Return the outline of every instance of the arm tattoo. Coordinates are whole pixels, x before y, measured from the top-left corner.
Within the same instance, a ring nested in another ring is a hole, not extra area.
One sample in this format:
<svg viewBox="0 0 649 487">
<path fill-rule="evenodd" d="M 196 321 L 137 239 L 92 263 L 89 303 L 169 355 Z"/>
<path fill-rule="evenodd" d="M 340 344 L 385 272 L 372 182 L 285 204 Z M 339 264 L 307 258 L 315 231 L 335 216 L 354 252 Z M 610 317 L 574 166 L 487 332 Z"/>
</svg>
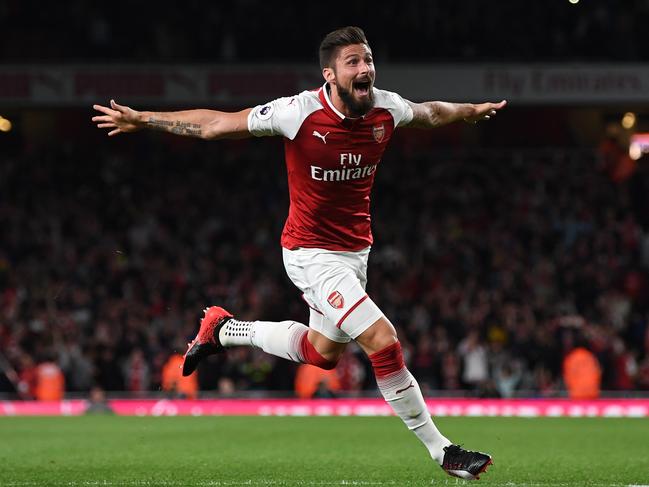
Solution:
<svg viewBox="0 0 649 487">
<path fill-rule="evenodd" d="M 170 121 L 158 119 L 151 117 L 147 122 L 150 128 L 175 133 L 173 134 L 201 137 L 202 135 L 202 128 L 201 124 L 177 121 Z"/>
<path fill-rule="evenodd" d="M 407 126 L 413 128 L 430 128 L 435 126 L 435 114 L 436 116 L 435 107 L 429 102 L 425 102 L 417 104 L 411 103 L 410 104 L 413 110 L 413 118 Z"/>
<path fill-rule="evenodd" d="M 156 119 L 152 117 L 147 121 L 148 125 L 152 127 L 157 129 L 166 130 L 168 126 L 169 127 L 171 127 L 175 124 L 172 122 L 159 119 Z"/>
<path fill-rule="evenodd" d="M 174 126 L 171 130 L 171 132 L 180 135 L 186 135 L 200 137 L 202 133 L 201 124 L 185 122 L 176 121 Z"/>
</svg>

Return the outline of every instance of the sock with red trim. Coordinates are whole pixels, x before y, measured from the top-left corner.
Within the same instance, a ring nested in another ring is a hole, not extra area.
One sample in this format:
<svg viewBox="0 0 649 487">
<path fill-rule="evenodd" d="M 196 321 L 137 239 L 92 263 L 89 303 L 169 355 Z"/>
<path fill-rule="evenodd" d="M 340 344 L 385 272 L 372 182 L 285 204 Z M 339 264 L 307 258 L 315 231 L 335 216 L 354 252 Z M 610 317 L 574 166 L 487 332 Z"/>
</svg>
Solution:
<svg viewBox="0 0 649 487">
<path fill-rule="evenodd" d="M 335 362 L 330 362 L 320 355 L 307 338 L 308 327 L 301 323 L 293 321 L 270 322 L 266 321 L 243 321 L 230 319 L 219 329 L 219 341 L 224 347 L 235 346 L 254 346 L 262 349 L 267 353 L 296 362 L 312 364 L 325 369 L 330 369 L 335 366 Z"/>
<path fill-rule="evenodd" d="M 378 387 L 384 398 L 394 411 L 413 432 L 427 448 L 432 458 L 442 465 L 444 454 L 443 448 L 451 444 L 449 440 L 441 434 L 433 422 L 418 384 L 416 380 L 405 366 L 400 343 L 396 343 L 368 356 L 374 369 Z"/>
</svg>

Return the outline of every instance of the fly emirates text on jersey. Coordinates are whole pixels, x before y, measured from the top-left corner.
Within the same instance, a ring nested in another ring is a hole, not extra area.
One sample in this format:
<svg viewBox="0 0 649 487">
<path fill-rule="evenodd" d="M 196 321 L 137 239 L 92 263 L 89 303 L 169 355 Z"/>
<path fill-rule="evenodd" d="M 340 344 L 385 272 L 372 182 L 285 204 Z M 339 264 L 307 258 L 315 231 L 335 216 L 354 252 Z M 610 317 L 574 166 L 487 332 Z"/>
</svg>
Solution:
<svg viewBox="0 0 649 487">
<path fill-rule="evenodd" d="M 312 179 L 320 181 L 344 181 L 360 179 L 367 177 L 373 174 L 376 170 L 378 163 L 376 164 L 360 167 L 362 155 L 350 153 L 340 153 L 340 164 L 342 167 L 338 169 L 325 169 L 319 166 L 311 165 L 311 175 Z"/>
</svg>

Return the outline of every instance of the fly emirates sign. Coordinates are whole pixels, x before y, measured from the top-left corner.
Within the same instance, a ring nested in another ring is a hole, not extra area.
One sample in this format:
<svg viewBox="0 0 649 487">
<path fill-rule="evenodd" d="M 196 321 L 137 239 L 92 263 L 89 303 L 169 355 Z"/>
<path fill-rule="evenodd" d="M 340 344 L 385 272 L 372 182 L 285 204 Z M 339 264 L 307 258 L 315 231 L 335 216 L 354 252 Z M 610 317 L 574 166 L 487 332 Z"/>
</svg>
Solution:
<svg viewBox="0 0 649 487">
<path fill-rule="evenodd" d="M 311 175 L 312 179 L 320 181 L 344 181 L 362 179 L 372 175 L 376 170 L 379 163 L 361 167 L 362 154 L 344 153 L 340 153 L 340 168 L 336 169 L 325 169 L 319 166 L 311 165 Z"/>
</svg>

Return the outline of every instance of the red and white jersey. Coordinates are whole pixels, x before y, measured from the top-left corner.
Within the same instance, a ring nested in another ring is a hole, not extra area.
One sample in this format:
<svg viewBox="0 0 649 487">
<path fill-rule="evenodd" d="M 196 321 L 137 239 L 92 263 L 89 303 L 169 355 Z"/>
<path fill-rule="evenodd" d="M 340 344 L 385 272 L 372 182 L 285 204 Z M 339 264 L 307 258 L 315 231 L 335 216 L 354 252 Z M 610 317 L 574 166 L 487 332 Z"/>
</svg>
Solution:
<svg viewBox="0 0 649 487">
<path fill-rule="evenodd" d="M 372 245 L 370 218 L 370 194 L 377 168 L 386 147 L 396 127 L 409 123 L 414 115 L 410 105 L 398 94 L 374 88 L 375 106 L 363 117 L 356 119 L 347 118 L 332 105 L 326 85 L 315 91 L 305 91 L 296 96 L 277 99 L 267 104 L 254 107 L 248 118 L 248 129 L 254 136 L 269 136 L 280 135 L 284 137 L 290 201 L 289 214 L 282 234 L 281 243 L 286 249 L 305 248 L 320 248 L 337 251 L 359 250 Z"/>
</svg>

